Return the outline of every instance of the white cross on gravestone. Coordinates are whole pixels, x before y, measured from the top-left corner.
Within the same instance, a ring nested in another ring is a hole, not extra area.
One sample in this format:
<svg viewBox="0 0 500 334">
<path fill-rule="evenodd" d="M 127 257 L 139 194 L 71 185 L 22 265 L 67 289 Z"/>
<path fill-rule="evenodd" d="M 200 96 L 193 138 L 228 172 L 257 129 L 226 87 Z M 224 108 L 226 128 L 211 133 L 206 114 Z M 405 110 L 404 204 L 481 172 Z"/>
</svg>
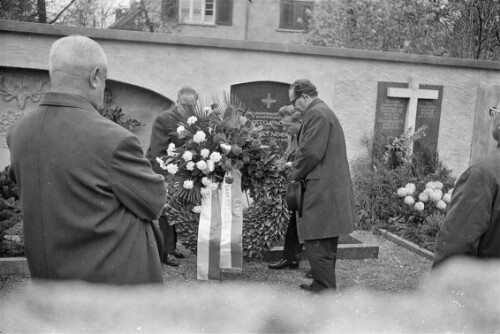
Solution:
<svg viewBox="0 0 500 334">
<path fill-rule="evenodd" d="M 276 103 L 276 100 L 275 99 L 271 99 L 271 95 L 272 94 L 268 93 L 266 98 L 261 100 L 263 103 L 267 105 L 267 109 L 270 109 L 271 105 L 271 104 Z"/>
<path fill-rule="evenodd" d="M 387 90 L 387 97 L 407 98 L 409 99 L 406 116 L 405 123 L 405 130 L 412 134 L 415 130 L 417 108 L 417 104 L 419 99 L 430 99 L 435 100 L 439 98 L 439 90 L 419 89 L 419 82 L 411 78 L 410 79 L 409 88 L 403 88 L 389 87 Z M 411 145 L 410 150 L 413 151 L 413 145 Z"/>
</svg>

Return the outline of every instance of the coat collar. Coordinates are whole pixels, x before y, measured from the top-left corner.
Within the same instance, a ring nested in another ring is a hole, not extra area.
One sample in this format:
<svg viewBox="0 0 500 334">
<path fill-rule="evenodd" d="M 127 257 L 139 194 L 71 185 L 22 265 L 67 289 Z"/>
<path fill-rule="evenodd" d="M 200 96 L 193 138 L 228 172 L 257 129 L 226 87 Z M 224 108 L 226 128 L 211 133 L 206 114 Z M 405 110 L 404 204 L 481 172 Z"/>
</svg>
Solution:
<svg viewBox="0 0 500 334">
<path fill-rule="evenodd" d="M 97 112 L 96 108 L 89 101 L 83 97 L 78 95 L 72 94 L 63 93 L 55 92 L 48 92 L 44 94 L 40 105 L 48 105 L 64 107 L 71 107 L 78 108 L 86 110 L 92 110 Z"/>
<path fill-rule="evenodd" d="M 308 111 L 318 104 L 323 102 L 320 98 L 316 97 L 307 107 L 304 112 L 304 116 L 306 115 Z"/>
</svg>

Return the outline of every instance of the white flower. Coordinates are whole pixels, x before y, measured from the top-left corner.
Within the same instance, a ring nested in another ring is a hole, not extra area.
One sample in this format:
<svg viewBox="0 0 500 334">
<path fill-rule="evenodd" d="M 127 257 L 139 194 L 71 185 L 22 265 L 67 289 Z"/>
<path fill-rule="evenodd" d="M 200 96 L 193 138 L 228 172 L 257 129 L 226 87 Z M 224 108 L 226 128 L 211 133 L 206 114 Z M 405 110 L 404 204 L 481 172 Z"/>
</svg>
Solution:
<svg viewBox="0 0 500 334">
<path fill-rule="evenodd" d="M 210 151 L 207 149 L 205 148 L 200 151 L 200 155 L 204 158 L 208 158 L 210 154 Z"/>
<path fill-rule="evenodd" d="M 201 211 L 201 206 L 195 206 L 194 208 L 193 206 L 192 212 L 196 213 L 200 213 Z"/>
<path fill-rule="evenodd" d="M 437 189 L 433 191 L 433 192 L 429 197 L 431 201 L 437 202 L 441 200 L 443 195 L 441 190 L 439 189 Z"/>
<path fill-rule="evenodd" d="M 418 198 L 419 198 L 419 201 L 423 202 L 427 202 L 429 200 L 429 196 L 426 192 L 422 192 L 422 194 L 421 192 Z"/>
<path fill-rule="evenodd" d="M 441 210 L 445 210 L 447 206 L 445 202 L 442 200 L 441 200 L 436 203 L 436 207 Z"/>
<path fill-rule="evenodd" d="M 202 187 L 200 191 L 201 195 L 209 195 L 211 190 L 210 189 L 206 187 Z"/>
<path fill-rule="evenodd" d="M 193 141 L 197 143 L 200 143 L 206 140 L 206 134 L 202 131 L 197 131 L 193 138 Z"/>
<path fill-rule="evenodd" d="M 160 166 L 160 169 L 161 167 L 164 171 L 167 167 L 165 163 L 161 158 L 158 157 L 157 156 L 156 161 Z"/>
<path fill-rule="evenodd" d="M 203 108 L 203 112 L 208 113 L 206 114 L 210 114 L 212 112 L 212 108 L 208 106 Z"/>
<path fill-rule="evenodd" d="M 432 181 L 431 181 L 427 183 L 425 187 L 426 188 L 435 189 L 435 183 Z"/>
<path fill-rule="evenodd" d="M 194 185 L 193 181 L 191 180 L 186 180 L 185 182 L 184 180 L 183 187 L 183 188 L 188 189 L 192 189 Z"/>
<path fill-rule="evenodd" d="M 185 151 L 182 157 L 186 162 L 191 161 L 193 157 L 193 155 L 191 151 Z"/>
<path fill-rule="evenodd" d="M 416 186 L 412 183 L 408 183 L 407 185 L 406 183 L 405 189 L 407 190 L 407 194 L 409 195 L 413 195 L 416 189 Z"/>
<path fill-rule="evenodd" d="M 171 163 L 166 166 L 166 170 L 171 174 L 173 175 L 177 173 L 178 169 L 178 166 L 174 164 Z"/>
<path fill-rule="evenodd" d="M 404 203 L 411 206 L 412 205 L 416 202 L 415 201 L 413 197 L 411 196 L 406 196 L 404 200 Z"/>
<path fill-rule="evenodd" d="M 453 194 L 454 188 L 450 188 L 452 189 L 449 189 L 447 193 L 451 195 L 450 196 Z"/>
<path fill-rule="evenodd" d="M 215 163 L 219 162 L 222 158 L 221 154 L 218 152 L 212 152 L 210 155 L 210 160 L 214 162 Z"/>
<path fill-rule="evenodd" d="M 426 187 L 426 190 L 425 188 L 424 193 L 426 193 L 429 197 L 434 193 L 434 189 L 432 188 Z"/>
<path fill-rule="evenodd" d="M 185 131 L 185 127 L 181 125 L 181 127 L 180 125 L 177 129 L 177 133 L 180 134 Z"/>
<path fill-rule="evenodd" d="M 174 143 L 170 143 L 167 149 L 167 152 L 168 156 L 174 156 L 176 155 L 175 151 L 175 147 L 176 148 Z"/>
<path fill-rule="evenodd" d="M 399 188 L 397 191 L 397 195 L 400 197 L 405 197 L 409 194 L 408 193 L 406 188 Z"/>
<path fill-rule="evenodd" d="M 423 202 L 419 201 L 420 202 L 415 203 L 414 207 L 416 211 L 422 212 L 423 211 L 425 207 Z"/>
<path fill-rule="evenodd" d="M 207 163 L 205 161 L 201 160 L 197 162 L 196 165 L 199 170 L 203 170 L 207 169 Z"/>
<path fill-rule="evenodd" d="M 219 145 L 221 146 L 220 147 L 225 154 L 228 154 L 231 150 L 231 145 L 230 145 L 223 143 Z"/>
<path fill-rule="evenodd" d="M 246 117 L 242 116 L 241 115 L 240 120 L 241 124 L 246 124 L 246 123 L 248 120 Z"/>
<path fill-rule="evenodd" d="M 443 183 L 438 181 L 436 181 L 435 183 L 434 181 L 435 189 L 443 189 Z"/>
<path fill-rule="evenodd" d="M 208 160 L 207 163 L 207 167 L 209 172 L 213 172 L 215 168 L 215 164 L 214 161 L 210 160 Z"/>
<path fill-rule="evenodd" d="M 210 190 L 217 190 L 219 186 L 219 183 L 215 182 L 213 183 L 212 183 L 208 186 L 212 189 Z"/>
<path fill-rule="evenodd" d="M 193 116 L 192 116 L 187 119 L 187 123 L 188 125 L 192 125 L 196 123 L 197 121 L 197 117 Z"/>
<path fill-rule="evenodd" d="M 186 168 L 187 170 L 192 171 L 194 170 L 195 164 L 193 161 L 189 161 L 188 163 L 187 161 Z"/>
<path fill-rule="evenodd" d="M 447 193 L 443 195 L 442 199 L 445 203 L 449 204 L 451 201 L 451 194 L 449 193 Z"/>
<path fill-rule="evenodd" d="M 211 184 L 213 182 L 207 177 L 203 177 L 201 181 L 204 186 L 207 186 Z"/>
</svg>

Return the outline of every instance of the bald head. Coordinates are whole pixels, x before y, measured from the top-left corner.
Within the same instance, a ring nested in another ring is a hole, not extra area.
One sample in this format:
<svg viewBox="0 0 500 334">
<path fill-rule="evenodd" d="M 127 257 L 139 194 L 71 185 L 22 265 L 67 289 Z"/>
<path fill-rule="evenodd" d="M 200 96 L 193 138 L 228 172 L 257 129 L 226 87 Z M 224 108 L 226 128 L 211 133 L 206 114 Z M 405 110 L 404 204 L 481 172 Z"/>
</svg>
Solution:
<svg viewBox="0 0 500 334">
<path fill-rule="evenodd" d="M 86 98 L 98 108 L 102 103 L 105 82 L 107 75 L 107 61 L 105 53 L 99 44 L 91 39 L 80 35 L 72 35 L 55 41 L 50 51 L 49 62 L 49 69 L 51 81 L 51 90 L 66 93 L 78 94 Z"/>
</svg>

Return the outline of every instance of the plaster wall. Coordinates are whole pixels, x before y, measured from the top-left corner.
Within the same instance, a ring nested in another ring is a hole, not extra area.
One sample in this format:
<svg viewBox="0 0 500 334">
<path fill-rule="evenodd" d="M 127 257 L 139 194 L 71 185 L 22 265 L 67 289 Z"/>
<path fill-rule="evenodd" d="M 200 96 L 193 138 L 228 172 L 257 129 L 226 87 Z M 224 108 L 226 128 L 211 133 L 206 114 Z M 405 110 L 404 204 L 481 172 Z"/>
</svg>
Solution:
<svg viewBox="0 0 500 334">
<path fill-rule="evenodd" d="M 476 61 L 367 51 L 239 41 L 131 32 L 61 27 L 5 21 L 0 21 L 0 66 L 8 67 L 46 69 L 49 50 L 52 42 L 64 35 L 76 33 L 88 36 L 96 40 L 103 46 L 108 58 L 110 79 L 144 87 L 174 100 L 178 88 L 183 85 L 191 85 L 201 93 L 201 98 L 209 100 L 214 95 L 220 96 L 224 90 L 229 92 L 231 85 L 255 81 L 273 81 L 290 83 L 299 78 L 308 78 L 318 87 L 319 95 L 336 113 L 343 126 L 346 137 L 348 156 L 351 161 L 367 154 L 361 142 L 362 135 L 373 135 L 378 81 L 409 82 L 410 77 L 424 84 L 444 86 L 440 128 L 438 140 L 438 150 L 446 165 L 456 174 L 462 173 L 469 165 L 478 86 L 482 84 L 495 84 L 500 82 L 500 65 L 496 62 Z"/>
</svg>

